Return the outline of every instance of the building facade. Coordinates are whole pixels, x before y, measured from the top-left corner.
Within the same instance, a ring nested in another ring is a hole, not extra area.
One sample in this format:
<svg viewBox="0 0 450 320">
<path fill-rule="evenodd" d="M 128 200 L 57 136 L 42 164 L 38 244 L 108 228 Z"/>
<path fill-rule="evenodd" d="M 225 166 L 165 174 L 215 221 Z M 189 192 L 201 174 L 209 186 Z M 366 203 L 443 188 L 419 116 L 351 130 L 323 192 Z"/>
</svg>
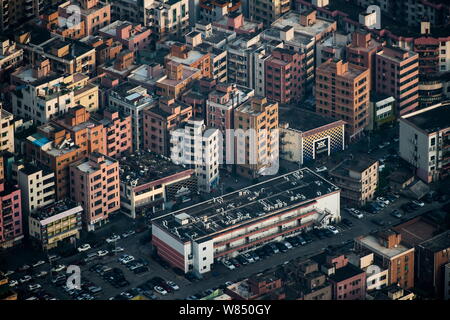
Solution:
<svg viewBox="0 0 450 320">
<path fill-rule="evenodd" d="M 263 245 L 274 240 L 279 240 L 288 235 L 295 234 L 311 228 L 315 225 L 322 226 L 326 225 L 331 221 L 340 221 L 339 189 L 310 170 L 305 168 L 277 177 L 225 195 L 217 199 L 197 204 L 159 217 L 152 220 L 152 242 L 157 254 L 174 266 L 185 272 L 191 271 L 199 275 L 210 271 L 214 262 L 224 258 L 235 256 L 240 253 Z M 305 184 L 293 186 L 292 181 Z M 286 192 L 279 193 L 282 189 Z"/>
<path fill-rule="evenodd" d="M 44 250 L 48 250 L 57 247 L 60 242 L 69 239 L 79 239 L 82 226 L 82 221 L 83 209 L 81 206 L 69 199 L 65 199 L 38 209 L 38 210 L 28 216 L 29 232 L 30 237 Z"/>
<path fill-rule="evenodd" d="M 450 116 L 450 103 L 444 102 L 429 107 L 406 115 L 400 118 L 400 140 L 399 155 L 411 165 L 417 177 L 428 183 L 442 179 L 448 176 L 450 167 L 450 125 L 448 120 Z"/>
<path fill-rule="evenodd" d="M 70 167 L 70 198 L 75 201 L 80 203 L 84 210 L 83 221 L 88 231 L 96 230 L 95 228 L 108 222 L 110 213 L 117 211 L 120 207 L 119 170 L 119 165 L 117 160 L 99 153 L 95 152 L 90 154 L 89 158 L 73 163 Z"/>
</svg>

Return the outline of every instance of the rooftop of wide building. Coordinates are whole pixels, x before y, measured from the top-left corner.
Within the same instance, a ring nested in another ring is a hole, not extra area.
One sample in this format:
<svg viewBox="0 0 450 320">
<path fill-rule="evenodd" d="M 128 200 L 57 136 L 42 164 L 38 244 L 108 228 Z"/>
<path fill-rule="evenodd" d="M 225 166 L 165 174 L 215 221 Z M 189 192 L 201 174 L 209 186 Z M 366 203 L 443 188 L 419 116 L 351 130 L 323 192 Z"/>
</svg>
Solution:
<svg viewBox="0 0 450 320">
<path fill-rule="evenodd" d="M 307 168 L 303 168 L 248 187 L 168 214 L 155 219 L 151 222 L 168 232 L 173 236 L 185 242 L 191 239 L 207 239 L 214 234 L 220 234 L 223 230 L 244 225 L 277 211 L 285 211 L 294 206 L 297 207 L 303 204 L 314 203 L 317 197 L 337 192 L 339 188 Z M 187 223 L 181 224 L 180 219 Z"/>
<path fill-rule="evenodd" d="M 432 133 L 446 129 L 450 127 L 450 100 L 441 104 L 437 104 L 435 105 L 406 115 L 401 118 L 404 121 L 408 122 L 422 130 L 428 133 Z"/>
<path fill-rule="evenodd" d="M 129 155 L 122 157 L 119 161 L 119 167 L 120 181 L 126 184 L 138 186 L 167 177 L 188 170 L 182 166 L 175 164 L 168 158 L 150 151 L 141 150 Z"/>
</svg>

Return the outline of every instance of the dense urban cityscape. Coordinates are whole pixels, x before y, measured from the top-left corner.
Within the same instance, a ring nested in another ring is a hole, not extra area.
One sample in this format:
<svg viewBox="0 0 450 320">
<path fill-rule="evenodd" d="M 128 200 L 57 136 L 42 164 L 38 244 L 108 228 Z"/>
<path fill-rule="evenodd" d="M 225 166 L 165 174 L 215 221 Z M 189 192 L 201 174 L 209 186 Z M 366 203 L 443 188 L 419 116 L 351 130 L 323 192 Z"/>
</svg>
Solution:
<svg viewBox="0 0 450 320">
<path fill-rule="evenodd" d="M 305 300 L 450 300 L 450 2 L 440 0 L 0 0 L 0 300 L 178 300 L 201 301 Z"/>
</svg>

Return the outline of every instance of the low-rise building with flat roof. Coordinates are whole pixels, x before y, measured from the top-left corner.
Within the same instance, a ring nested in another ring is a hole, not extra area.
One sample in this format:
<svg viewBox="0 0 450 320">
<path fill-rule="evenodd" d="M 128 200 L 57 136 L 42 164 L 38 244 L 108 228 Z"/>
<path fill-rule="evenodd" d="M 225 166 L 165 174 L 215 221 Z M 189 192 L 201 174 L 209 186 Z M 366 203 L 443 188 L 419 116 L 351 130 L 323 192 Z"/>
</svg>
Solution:
<svg viewBox="0 0 450 320">
<path fill-rule="evenodd" d="M 191 200 L 192 196 L 197 193 L 197 181 L 193 170 L 185 167 L 174 164 L 170 159 L 156 153 L 142 150 L 122 158 L 120 161 L 120 183 L 121 211 L 133 219 L 143 215 L 152 216 L 153 214 L 166 209 L 170 209 L 175 203 L 182 203 Z"/>
<path fill-rule="evenodd" d="M 37 242 L 42 249 L 46 250 L 57 247 L 62 240 L 74 238 L 78 240 L 82 226 L 82 217 L 83 209 L 81 205 L 69 199 L 65 199 L 43 207 L 30 214 L 28 218 L 29 230 L 29 234 L 33 240 Z"/>
<path fill-rule="evenodd" d="M 450 172 L 450 102 L 446 101 L 406 115 L 400 118 L 399 155 L 410 164 L 414 171 L 416 176 L 425 182 L 430 183 L 448 177 Z"/>
<path fill-rule="evenodd" d="M 315 225 L 322 227 L 333 221 L 340 221 L 340 189 L 306 167 L 268 180 L 251 186 L 159 217 L 152 220 L 152 243 L 158 254 L 172 265 L 186 272 L 192 271 L 199 275 L 210 271 L 214 262 L 224 258 L 235 256 L 241 252 L 256 248 L 274 240 L 278 240 L 311 228 Z"/>
</svg>

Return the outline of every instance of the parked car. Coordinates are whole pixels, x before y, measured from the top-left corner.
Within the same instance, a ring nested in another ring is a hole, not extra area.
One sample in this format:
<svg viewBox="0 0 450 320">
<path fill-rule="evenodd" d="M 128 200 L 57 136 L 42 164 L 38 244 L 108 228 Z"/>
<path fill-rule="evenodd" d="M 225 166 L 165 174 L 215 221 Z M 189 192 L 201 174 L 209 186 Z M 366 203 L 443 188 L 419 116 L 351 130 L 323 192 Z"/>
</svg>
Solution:
<svg viewBox="0 0 450 320">
<path fill-rule="evenodd" d="M 167 295 L 168 293 L 165 289 L 160 286 L 155 286 L 154 289 L 156 292 L 162 295 Z"/>
<path fill-rule="evenodd" d="M 43 270 L 44 271 L 41 271 L 35 275 L 36 278 L 40 278 L 45 276 L 49 273 L 48 272 Z"/>
<path fill-rule="evenodd" d="M 293 236 L 295 237 L 290 237 L 286 238 L 286 241 L 290 243 L 291 246 L 296 247 L 300 244 L 297 237 Z"/>
<path fill-rule="evenodd" d="M 289 242 L 285 240 L 280 242 L 283 243 L 286 247 L 288 250 L 293 248 L 293 245 Z"/>
<path fill-rule="evenodd" d="M 46 263 L 44 262 L 46 261 L 40 260 L 38 261 L 33 264 L 32 263 L 32 267 L 37 267 Z"/>
<path fill-rule="evenodd" d="M 10 287 L 14 287 L 18 285 L 18 281 L 14 280 L 10 280 L 8 283 Z"/>
<path fill-rule="evenodd" d="M 392 211 L 391 214 L 393 216 L 399 219 L 401 219 L 403 217 L 399 210 L 396 209 Z"/>
<path fill-rule="evenodd" d="M 118 241 L 116 240 L 120 240 L 120 236 L 116 235 L 114 235 L 106 239 L 107 244 L 108 243 L 112 243 Z"/>
<path fill-rule="evenodd" d="M 339 232 L 339 230 L 333 226 L 332 225 L 328 225 L 330 226 L 327 226 L 327 229 L 334 234 L 338 234 Z"/>
<path fill-rule="evenodd" d="M 31 268 L 29 265 L 25 264 L 18 268 L 19 271 L 25 271 Z"/>
<path fill-rule="evenodd" d="M 30 291 L 34 291 L 43 287 L 39 284 L 31 284 L 29 285 L 28 285 L 27 289 Z"/>
<path fill-rule="evenodd" d="M 223 260 L 222 263 L 224 266 L 231 270 L 234 270 L 236 268 L 231 262 L 227 260 Z"/>
<path fill-rule="evenodd" d="M 166 281 L 166 284 L 171 287 L 174 291 L 176 291 L 180 289 L 178 285 L 175 282 L 171 281 Z"/>
<path fill-rule="evenodd" d="M 28 275 L 27 275 L 23 276 L 23 277 L 19 279 L 19 282 L 23 284 L 24 283 L 28 282 L 28 281 L 32 280 L 32 277 Z"/>
<path fill-rule="evenodd" d="M 242 265 L 247 265 L 249 263 L 248 260 L 243 257 L 244 256 L 238 255 L 236 258 L 237 261 Z"/>
<path fill-rule="evenodd" d="M 134 230 L 129 230 L 131 231 L 128 231 L 122 234 L 122 238 L 125 238 L 132 235 L 136 233 Z"/>
<path fill-rule="evenodd" d="M 234 258 L 233 258 L 229 260 L 235 267 L 236 268 L 240 267 L 240 264 L 238 260 Z"/>
<path fill-rule="evenodd" d="M 420 207 L 422 207 L 426 204 L 423 202 L 418 200 L 414 200 L 411 202 Z"/>
<path fill-rule="evenodd" d="M 15 271 L 10 270 L 4 273 L 5 278 L 6 277 L 8 277 L 15 273 Z"/>
<path fill-rule="evenodd" d="M 59 272 L 65 269 L 67 267 L 64 265 L 60 264 L 56 266 L 51 269 L 52 272 Z"/>
<path fill-rule="evenodd" d="M 91 247 L 90 244 L 83 244 L 83 245 L 77 248 L 78 252 L 83 252 L 88 250 L 92 248 Z"/>
<path fill-rule="evenodd" d="M 282 242 L 279 242 L 275 243 L 275 244 L 282 253 L 283 251 L 283 253 L 288 251 L 288 250 L 287 246 L 283 243 Z"/>
<path fill-rule="evenodd" d="M 254 263 L 255 261 L 253 257 L 248 253 L 243 253 L 242 256 L 250 263 Z"/>
<path fill-rule="evenodd" d="M 384 221 L 380 219 L 372 219 L 371 221 L 375 224 L 379 226 L 384 226 L 386 225 L 385 221 Z"/>
<path fill-rule="evenodd" d="M 299 236 L 296 237 L 296 238 L 298 242 L 298 244 L 302 245 L 303 246 L 307 244 L 307 242 L 305 238 L 299 235 Z"/>
<path fill-rule="evenodd" d="M 124 250 L 125 249 L 121 247 L 118 247 L 111 249 L 110 252 L 115 253 L 123 252 Z"/>
<path fill-rule="evenodd" d="M 389 205 L 390 203 L 391 202 L 383 197 L 378 197 L 376 198 L 377 202 L 382 203 L 385 205 Z"/>
<path fill-rule="evenodd" d="M 279 248 L 275 243 L 271 243 L 267 245 L 273 250 L 271 251 L 275 254 L 276 254 L 280 252 Z"/>
<path fill-rule="evenodd" d="M 254 251 L 253 252 L 249 252 L 249 256 L 250 254 L 253 258 L 255 262 L 260 260 L 260 256 Z"/>
<path fill-rule="evenodd" d="M 315 170 L 316 173 L 324 172 L 328 170 L 326 166 L 319 166 L 321 167 L 317 167 Z"/>
<path fill-rule="evenodd" d="M 302 236 L 306 242 L 308 244 L 313 242 L 313 238 L 307 233 L 303 233 Z"/>
<path fill-rule="evenodd" d="M 358 210 L 353 208 L 349 208 L 348 210 L 347 208 L 347 212 L 352 216 L 358 219 L 362 219 L 364 217 L 362 213 Z"/>
<path fill-rule="evenodd" d="M 97 255 L 100 257 L 106 256 L 109 252 L 106 250 L 99 250 L 98 252 L 97 250 Z"/>
<path fill-rule="evenodd" d="M 343 224 L 349 227 L 351 227 L 353 225 L 352 221 L 346 218 L 343 218 L 341 221 Z"/>
</svg>

